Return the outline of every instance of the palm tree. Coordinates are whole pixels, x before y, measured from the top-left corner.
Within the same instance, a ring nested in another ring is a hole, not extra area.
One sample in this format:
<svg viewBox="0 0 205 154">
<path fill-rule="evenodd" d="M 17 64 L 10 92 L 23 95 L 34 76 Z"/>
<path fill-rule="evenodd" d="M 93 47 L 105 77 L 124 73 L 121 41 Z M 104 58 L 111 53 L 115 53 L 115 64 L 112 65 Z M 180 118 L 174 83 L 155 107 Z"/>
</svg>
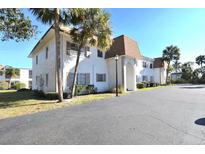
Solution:
<svg viewBox="0 0 205 154">
<path fill-rule="evenodd" d="M 90 8 L 92 9 L 73 9 L 71 12 L 71 23 L 73 24 L 73 28 L 71 30 L 71 36 L 74 42 L 78 43 L 79 45 L 77 53 L 76 63 L 74 71 L 74 77 L 71 89 L 71 99 L 75 94 L 75 89 L 77 74 L 78 67 L 80 55 L 82 51 L 83 48 L 87 45 L 95 46 L 99 48 L 99 49 L 103 51 L 107 51 L 110 47 L 112 43 L 111 34 L 111 30 L 109 22 L 110 18 L 110 15 L 102 9 L 94 8 Z"/>
<path fill-rule="evenodd" d="M 166 67 L 169 68 L 170 68 L 170 63 L 174 60 L 179 60 L 180 56 L 180 49 L 176 46 L 170 45 L 172 46 L 167 46 L 166 49 L 163 50 L 163 60 L 168 63 L 167 64 L 168 66 Z M 168 77 L 169 73 L 168 69 L 166 71 L 166 83 L 168 83 Z"/>
<path fill-rule="evenodd" d="M 205 55 L 198 55 L 200 56 L 196 57 L 196 63 L 202 67 L 203 64 L 205 64 Z"/>
<path fill-rule="evenodd" d="M 176 73 L 181 70 L 181 63 L 177 60 L 175 60 L 173 64 L 173 69 L 174 67 L 175 73 Z"/>
<path fill-rule="evenodd" d="M 5 71 L 5 77 L 8 78 L 9 78 L 9 88 L 11 88 L 11 78 L 14 77 L 19 77 L 20 74 L 20 70 L 16 68 L 10 67 L 8 68 L 6 68 Z"/>
<path fill-rule="evenodd" d="M 43 23 L 45 24 L 49 24 L 53 26 L 54 26 L 55 32 L 55 37 L 56 55 L 56 73 L 58 92 L 59 102 L 62 102 L 63 100 L 63 93 L 62 82 L 62 78 L 60 68 L 61 59 L 60 58 L 60 25 L 68 25 L 69 21 L 69 16 L 68 13 L 70 12 L 65 9 L 53 8 L 54 9 L 48 8 L 45 9 L 41 8 L 33 8 L 29 10 L 33 11 L 32 12 L 37 18 L 39 20 Z"/>
</svg>

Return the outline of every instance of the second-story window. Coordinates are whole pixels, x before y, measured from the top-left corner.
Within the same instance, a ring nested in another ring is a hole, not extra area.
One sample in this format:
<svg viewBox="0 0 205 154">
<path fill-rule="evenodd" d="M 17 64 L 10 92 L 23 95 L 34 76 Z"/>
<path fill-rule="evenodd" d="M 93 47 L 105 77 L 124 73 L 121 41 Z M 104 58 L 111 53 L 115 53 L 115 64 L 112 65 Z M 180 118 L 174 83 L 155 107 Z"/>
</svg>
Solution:
<svg viewBox="0 0 205 154">
<path fill-rule="evenodd" d="M 79 51 L 78 50 L 78 44 L 74 43 L 71 43 L 71 50 Z"/>
<path fill-rule="evenodd" d="M 29 70 L 29 78 L 32 78 L 32 70 Z"/>
<path fill-rule="evenodd" d="M 103 52 L 99 50 L 97 50 L 97 57 L 103 57 Z"/>
<path fill-rule="evenodd" d="M 48 47 L 46 47 L 46 59 L 48 59 Z"/>
<path fill-rule="evenodd" d="M 36 57 L 36 66 L 38 63 L 38 54 Z"/>
<path fill-rule="evenodd" d="M 70 55 L 71 45 L 71 43 L 67 41 L 66 44 L 66 55 Z"/>
<path fill-rule="evenodd" d="M 146 63 L 147 62 L 143 61 L 143 67 L 146 68 Z"/>
<path fill-rule="evenodd" d="M 151 62 L 150 67 L 151 70 L 153 68 L 153 64 Z"/>
</svg>

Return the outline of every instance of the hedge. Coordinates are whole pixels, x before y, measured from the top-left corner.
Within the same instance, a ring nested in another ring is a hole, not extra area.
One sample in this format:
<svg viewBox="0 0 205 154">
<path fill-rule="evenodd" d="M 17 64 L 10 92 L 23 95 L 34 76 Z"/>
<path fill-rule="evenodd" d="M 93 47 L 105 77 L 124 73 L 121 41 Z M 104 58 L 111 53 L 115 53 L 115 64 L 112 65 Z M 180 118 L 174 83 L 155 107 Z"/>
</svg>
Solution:
<svg viewBox="0 0 205 154">
<path fill-rule="evenodd" d="M 9 89 L 9 83 L 7 82 L 0 82 L 0 90 L 4 90 Z"/>
<path fill-rule="evenodd" d="M 93 94 L 97 92 L 97 88 L 94 87 L 94 85 L 76 85 L 75 90 L 75 95 L 80 95 Z"/>
<path fill-rule="evenodd" d="M 25 83 L 16 83 L 15 85 L 15 89 L 18 89 L 16 90 L 22 89 L 26 87 Z"/>
</svg>

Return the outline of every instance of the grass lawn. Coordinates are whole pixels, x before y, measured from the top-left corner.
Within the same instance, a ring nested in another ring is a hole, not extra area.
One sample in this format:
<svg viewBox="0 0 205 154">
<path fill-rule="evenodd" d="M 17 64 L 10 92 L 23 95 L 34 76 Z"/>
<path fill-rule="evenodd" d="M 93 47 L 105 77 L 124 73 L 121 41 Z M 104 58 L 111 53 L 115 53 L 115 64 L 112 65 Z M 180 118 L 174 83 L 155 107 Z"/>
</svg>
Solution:
<svg viewBox="0 0 205 154">
<path fill-rule="evenodd" d="M 93 102 L 97 100 L 105 99 L 108 98 L 113 97 L 116 95 L 111 93 L 96 94 L 80 96 L 73 98 L 73 99 L 66 102 L 60 103 L 55 103 L 58 101 L 40 99 L 34 96 L 35 95 L 31 92 L 17 92 L 14 90 L 0 90 L 0 119 L 2 119 L 17 116 L 34 113 L 44 111 L 70 106 L 76 105 L 77 104 L 81 104 Z"/>
</svg>

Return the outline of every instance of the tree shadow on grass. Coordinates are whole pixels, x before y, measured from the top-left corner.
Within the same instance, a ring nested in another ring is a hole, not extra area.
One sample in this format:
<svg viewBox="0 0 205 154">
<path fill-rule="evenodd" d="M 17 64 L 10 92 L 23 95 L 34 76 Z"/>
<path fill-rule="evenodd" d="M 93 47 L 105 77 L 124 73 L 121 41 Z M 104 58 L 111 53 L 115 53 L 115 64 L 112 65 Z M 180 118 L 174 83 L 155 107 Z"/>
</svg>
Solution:
<svg viewBox="0 0 205 154">
<path fill-rule="evenodd" d="M 25 106 L 37 105 L 38 104 L 55 103 L 51 101 L 52 102 L 42 102 L 46 100 L 47 99 L 40 98 L 35 96 L 33 92 L 31 91 L 27 91 L 29 92 L 1 92 L 0 95 L 0 108 L 16 107 Z M 35 101 L 28 104 L 26 104 L 27 102 L 25 101 L 29 101 L 31 100 Z"/>
<path fill-rule="evenodd" d="M 205 126 L 205 118 L 199 118 L 201 119 L 197 119 L 195 122 L 195 124 L 203 126 Z"/>
</svg>

